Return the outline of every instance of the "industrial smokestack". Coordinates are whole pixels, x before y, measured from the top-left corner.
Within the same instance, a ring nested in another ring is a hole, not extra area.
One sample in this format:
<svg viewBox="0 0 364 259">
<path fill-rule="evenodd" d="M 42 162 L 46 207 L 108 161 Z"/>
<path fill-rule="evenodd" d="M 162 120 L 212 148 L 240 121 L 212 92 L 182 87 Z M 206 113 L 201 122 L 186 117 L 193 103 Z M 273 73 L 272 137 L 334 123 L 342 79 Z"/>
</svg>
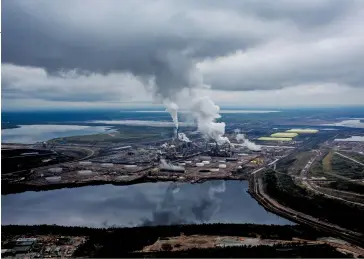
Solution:
<svg viewBox="0 0 364 259">
<path fill-rule="evenodd" d="M 176 128 L 178 128 L 178 120 L 177 113 L 180 106 L 192 113 L 193 116 L 197 123 L 198 130 L 207 138 L 215 140 L 220 144 L 229 143 L 228 137 L 224 137 L 225 129 L 225 123 L 221 122 L 216 122 L 216 119 L 220 118 L 219 112 L 220 108 L 208 97 L 200 97 L 192 90 L 197 89 L 205 89 L 210 87 L 204 84 L 202 75 L 196 66 L 192 58 L 189 57 L 189 52 L 180 52 L 168 51 L 156 56 L 153 61 L 155 64 L 153 74 L 154 78 L 152 86 L 154 95 L 157 100 L 161 100 L 169 113 L 170 113 Z M 182 99 L 184 93 L 189 95 Z M 187 89 L 189 91 L 183 91 Z"/>
</svg>

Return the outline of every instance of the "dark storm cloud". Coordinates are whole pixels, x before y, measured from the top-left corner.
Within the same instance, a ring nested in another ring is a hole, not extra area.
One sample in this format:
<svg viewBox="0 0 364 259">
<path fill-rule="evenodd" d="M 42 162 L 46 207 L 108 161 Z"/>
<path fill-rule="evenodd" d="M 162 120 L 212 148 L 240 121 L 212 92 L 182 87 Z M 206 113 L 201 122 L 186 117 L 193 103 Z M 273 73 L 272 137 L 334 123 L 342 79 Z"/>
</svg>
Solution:
<svg viewBox="0 0 364 259">
<path fill-rule="evenodd" d="M 158 87 L 154 90 L 159 98 L 173 95 L 174 90 L 197 85 L 202 83 L 202 79 L 195 67 L 197 63 L 207 84 L 211 84 L 214 89 L 233 90 L 275 89 L 288 86 L 312 83 L 335 83 L 352 86 L 362 86 L 363 51 L 361 46 L 364 41 L 360 35 L 364 7 L 362 2 L 353 0 L 342 1 L 334 0 L 304 0 L 294 1 L 282 0 L 270 1 L 266 0 L 194 1 L 171 1 L 167 0 L 147 1 L 128 1 L 44 0 L 38 1 L 6 0 L 3 3 L 2 30 L 3 64 L 44 68 L 48 75 L 58 76 L 59 69 L 78 69 L 88 74 L 97 73 L 105 76 L 112 72 L 117 73 L 129 72 L 144 84 L 153 76 Z M 61 89 L 58 98 L 53 88 L 49 93 L 43 92 L 36 97 L 48 100 L 96 100 L 100 93 L 91 91 L 90 97 L 75 95 L 68 98 Z M 30 90 L 10 89 L 16 84 L 5 80 L 6 96 L 11 98 L 38 95 Z M 115 89 L 98 99 L 107 100 L 115 98 Z"/>
</svg>

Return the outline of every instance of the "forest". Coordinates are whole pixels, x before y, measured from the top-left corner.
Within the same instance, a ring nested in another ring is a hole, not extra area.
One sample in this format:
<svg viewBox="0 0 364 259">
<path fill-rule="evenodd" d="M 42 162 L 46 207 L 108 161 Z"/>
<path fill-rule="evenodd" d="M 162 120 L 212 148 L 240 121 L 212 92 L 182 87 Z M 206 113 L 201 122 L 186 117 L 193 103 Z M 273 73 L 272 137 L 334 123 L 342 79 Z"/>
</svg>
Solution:
<svg viewBox="0 0 364 259">
<path fill-rule="evenodd" d="M 264 176 L 264 181 L 266 192 L 280 203 L 295 210 L 308 214 L 320 219 L 325 220 L 354 231 L 364 233 L 364 226 L 362 223 L 364 216 L 364 208 L 347 204 L 339 201 L 326 198 L 321 195 L 314 195 L 310 193 L 305 189 L 295 184 L 289 175 L 281 174 L 275 174 L 273 170 L 268 170 Z"/>
<path fill-rule="evenodd" d="M 24 226 L 18 226 L 12 225 L 6 226 L 2 226 L 2 240 L 8 240 L 15 236 L 57 235 L 72 236 L 87 236 L 89 241 L 79 247 L 74 256 L 85 257 L 117 257 L 128 256 L 132 257 L 134 251 L 140 250 L 145 246 L 155 243 L 159 238 L 175 236 L 179 236 L 182 232 L 185 235 L 192 235 L 196 234 L 205 235 L 236 236 L 255 237 L 259 236 L 262 238 L 273 239 L 290 240 L 294 237 L 306 239 L 315 239 L 323 235 L 319 232 L 306 226 L 296 225 L 291 226 L 243 224 L 224 224 L 218 223 L 214 224 L 186 225 L 159 226 L 151 227 L 121 228 L 117 228 L 99 229 L 83 227 L 67 227 L 52 225 Z M 216 256 L 222 250 L 216 249 Z M 181 253 L 174 256 L 183 257 Z M 208 249 L 206 253 L 210 252 L 214 249 Z M 198 251 L 191 251 L 197 255 Z M 166 256 L 170 256 L 167 252 Z"/>
</svg>

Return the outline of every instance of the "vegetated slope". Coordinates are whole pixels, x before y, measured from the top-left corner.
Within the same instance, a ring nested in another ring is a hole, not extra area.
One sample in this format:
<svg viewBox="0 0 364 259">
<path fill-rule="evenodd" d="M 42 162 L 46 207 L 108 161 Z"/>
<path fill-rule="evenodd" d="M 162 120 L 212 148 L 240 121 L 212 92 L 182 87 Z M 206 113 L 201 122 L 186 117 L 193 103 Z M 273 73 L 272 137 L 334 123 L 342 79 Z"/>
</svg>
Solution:
<svg viewBox="0 0 364 259">
<path fill-rule="evenodd" d="M 327 198 L 321 195 L 314 195 L 310 193 L 305 189 L 295 184 L 290 176 L 282 174 L 276 174 L 270 170 L 265 173 L 264 178 L 265 187 L 268 195 L 275 199 L 281 204 L 296 210 L 323 220 L 326 220 L 338 225 L 355 231 L 364 233 L 364 226 L 362 223 L 364 216 L 364 208 L 352 205 L 339 201 Z"/>
</svg>

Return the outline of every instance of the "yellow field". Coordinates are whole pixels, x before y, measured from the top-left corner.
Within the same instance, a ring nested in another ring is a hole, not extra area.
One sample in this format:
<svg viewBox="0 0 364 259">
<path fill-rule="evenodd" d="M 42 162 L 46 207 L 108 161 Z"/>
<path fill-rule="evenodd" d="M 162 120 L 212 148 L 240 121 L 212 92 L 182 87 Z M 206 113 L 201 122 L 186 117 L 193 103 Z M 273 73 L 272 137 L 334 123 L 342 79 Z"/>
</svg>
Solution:
<svg viewBox="0 0 364 259">
<path fill-rule="evenodd" d="M 313 134 L 318 132 L 320 130 L 310 129 L 292 129 L 285 131 L 288 133 L 302 133 Z"/>
<path fill-rule="evenodd" d="M 259 138 L 258 139 L 258 140 L 265 141 L 292 141 L 292 138 L 274 137 L 261 137 Z"/>
<path fill-rule="evenodd" d="M 277 133 L 271 134 L 271 137 L 276 137 L 293 138 L 299 135 L 297 133 L 285 132 L 279 132 Z"/>
</svg>

